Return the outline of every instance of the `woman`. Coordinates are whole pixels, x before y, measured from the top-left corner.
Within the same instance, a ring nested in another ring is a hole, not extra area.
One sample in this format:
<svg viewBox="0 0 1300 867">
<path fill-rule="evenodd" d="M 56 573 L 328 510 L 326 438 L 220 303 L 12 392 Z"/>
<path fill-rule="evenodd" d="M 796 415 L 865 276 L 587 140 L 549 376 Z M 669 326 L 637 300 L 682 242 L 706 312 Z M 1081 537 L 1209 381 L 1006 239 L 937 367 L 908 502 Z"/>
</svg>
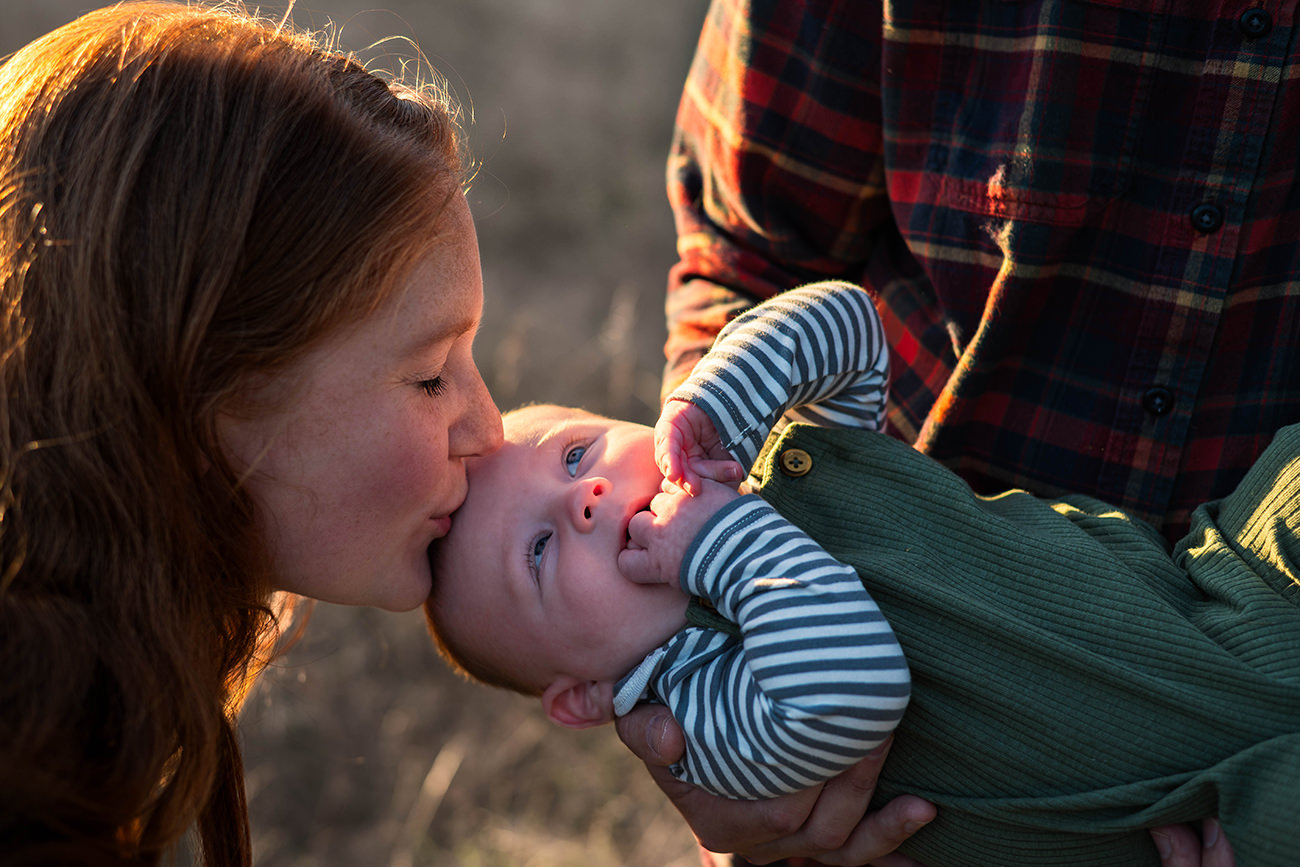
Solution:
<svg viewBox="0 0 1300 867">
<path fill-rule="evenodd" d="M 385 82 L 321 41 L 233 9 L 139 1 L 91 13 L 20 50 L 0 68 L 0 593 L 0 856 L 5 864 L 156 864 L 191 826 L 206 864 L 249 864 L 251 855 L 234 714 L 288 619 L 280 591 L 344 603 L 410 610 L 423 601 L 431 584 L 424 552 L 464 497 L 462 458 L 495 450 L 501 423 L 470 356 L 482 300 L 474 227 L 460 191 L 468 171 L 452 101 L 437 88 Z M 739 811 L 723 804 L 728 820 L 695 823 L 797 851 L 825 851 L 808 840 L 861 815 L 870 797 L 870 765 L 825 788 Z M 665 726 L 642 719 L 643 729 L 624 737 L 642 744 Z M 808 812 L 793 829 L 784 830 L 771 816 Z"/>
<path fill-rule="evenodd" d="M 234 714 L 286 621 L 277 591 L 398 610 L 416 607 L 430 589 L 425 547 L 445 530 L 465 491 L 462 458 L 497 448 L 501 424 L 470 354 L 482 302 L 476 235 L 460 188 L 467 175 L 453 103 L 439 89 L 386 82 L 319 40 L 236 11 L 148 2 L 96 11 L 30 44 L 0 67 L 0 256 L 3 395 L 0 399 L 0 640 L 6 672 L 0 683 L 0 859 L 7 863 L 156 863 L 192 825 L 207 864 L 248 864 L 251 858 Z"/>
</svg>

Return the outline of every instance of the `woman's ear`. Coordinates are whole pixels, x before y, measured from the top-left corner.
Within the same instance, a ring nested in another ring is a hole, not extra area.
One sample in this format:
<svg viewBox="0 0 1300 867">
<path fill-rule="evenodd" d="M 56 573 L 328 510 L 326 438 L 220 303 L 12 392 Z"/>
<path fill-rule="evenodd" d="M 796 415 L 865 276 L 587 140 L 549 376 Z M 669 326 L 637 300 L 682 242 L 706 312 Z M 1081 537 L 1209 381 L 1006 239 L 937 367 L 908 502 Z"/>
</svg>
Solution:
<svg viewBox="0 0 1300 867">
<path fill-rule="evenodd" d="M 563 674 L 549 685 L 541 696 L 542 705 L 548 717 L 554 722 L 562 726 L 578 729 L 600 725 L 613 720 L 613 683 L 604 681 L 580 680 Z"/>
</svg>

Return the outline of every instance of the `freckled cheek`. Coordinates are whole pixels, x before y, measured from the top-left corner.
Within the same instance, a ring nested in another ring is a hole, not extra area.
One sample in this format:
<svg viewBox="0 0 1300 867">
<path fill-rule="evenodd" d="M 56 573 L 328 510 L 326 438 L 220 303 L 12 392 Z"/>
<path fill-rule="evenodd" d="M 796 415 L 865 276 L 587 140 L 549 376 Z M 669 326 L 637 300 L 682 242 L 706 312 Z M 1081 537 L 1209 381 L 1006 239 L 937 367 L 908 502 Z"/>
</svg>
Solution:
<svg viewBox="0 0 1300 867">
<path fill-rule="evenodd" d="M 451 478 L 457 472 L 463 473 L 463 468 L 448 467 L 446 458 L 429 449 L 426 443 L 415 441 L 390 443 L 390 447 L 376 450 L 352 482 L 360 497 L 371 503 L 394 505 L 398 502 L 417 500 L 427 501 L 432 495 L 443 488 L 456 485 L 458 480 Z"/>
</svg>

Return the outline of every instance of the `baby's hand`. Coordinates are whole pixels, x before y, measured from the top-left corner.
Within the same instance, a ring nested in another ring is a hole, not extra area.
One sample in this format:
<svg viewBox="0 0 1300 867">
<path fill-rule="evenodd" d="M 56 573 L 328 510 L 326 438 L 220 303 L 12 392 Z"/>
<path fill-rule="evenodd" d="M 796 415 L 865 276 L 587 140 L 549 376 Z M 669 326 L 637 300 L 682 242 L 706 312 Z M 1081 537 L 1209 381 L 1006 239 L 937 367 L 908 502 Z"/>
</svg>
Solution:
<svg viewBox="0 0 1300 867">
<path fill-rule="evenodd" d="M 662 583 L 677 587 L 682 560 L 690 545 L 709 519 L 728 502 L 740 496 L 733 486 L 706 479 L 694 498 L 666 479 L 660 493 L 651 501 L 650 510 L 641 512 L 634 516 L 628 528 L 629 544 L 618 556 L 618 568 L 625 578 L 638 583 Z"/>
<path fill-rule="evenodd" d="M 702 478 L 720 482 L 737 483 L 744 477 L 744 470 L 721 445 L 720 438 L 711 419 L 702 409 L 687 401 L 673 399 L 665 404 L 655 428 L 654 438 L 656 462 L 667 481 L 681 487 L 691 496 L 699 496 Z"/>
</svg>

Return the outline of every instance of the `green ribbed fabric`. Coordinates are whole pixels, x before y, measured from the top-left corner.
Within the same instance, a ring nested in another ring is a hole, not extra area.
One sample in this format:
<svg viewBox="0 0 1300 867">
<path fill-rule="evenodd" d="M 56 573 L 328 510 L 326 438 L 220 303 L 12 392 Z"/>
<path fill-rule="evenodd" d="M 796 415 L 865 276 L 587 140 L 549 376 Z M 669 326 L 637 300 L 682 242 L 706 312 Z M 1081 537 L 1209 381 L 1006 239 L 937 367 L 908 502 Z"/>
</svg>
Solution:
<svg viewBox="0 0 1300 867">
<path fill-rule="evenodd" d="M 877 803 L 908 792 L 936 802 L 939 816 L 902 848 L 929 867 L 1012 865 L 1159 865 L 1146 827 L 1219 816 L 1241 866 L 1300 864 L 1300 541 L 1300 427 L 1285 428 L 1233 496 L 1197 510 L 1190 534 L 1170 557 L 1155 531 L 1090 498 L 1068 497 L 1051 503 L 1018 491 L 983 499 L 938 464 L 885 435 L 795 425 L 769 443 L 755 470 L 763 496 L 838 558 L 854 565 L 897 633 L 911 666 L 914 690 L 877 792 Z M 782 476 L 777 457 L 795 446 L 812 455 L 813 471 L 799 479 Z"/>
</svg>

